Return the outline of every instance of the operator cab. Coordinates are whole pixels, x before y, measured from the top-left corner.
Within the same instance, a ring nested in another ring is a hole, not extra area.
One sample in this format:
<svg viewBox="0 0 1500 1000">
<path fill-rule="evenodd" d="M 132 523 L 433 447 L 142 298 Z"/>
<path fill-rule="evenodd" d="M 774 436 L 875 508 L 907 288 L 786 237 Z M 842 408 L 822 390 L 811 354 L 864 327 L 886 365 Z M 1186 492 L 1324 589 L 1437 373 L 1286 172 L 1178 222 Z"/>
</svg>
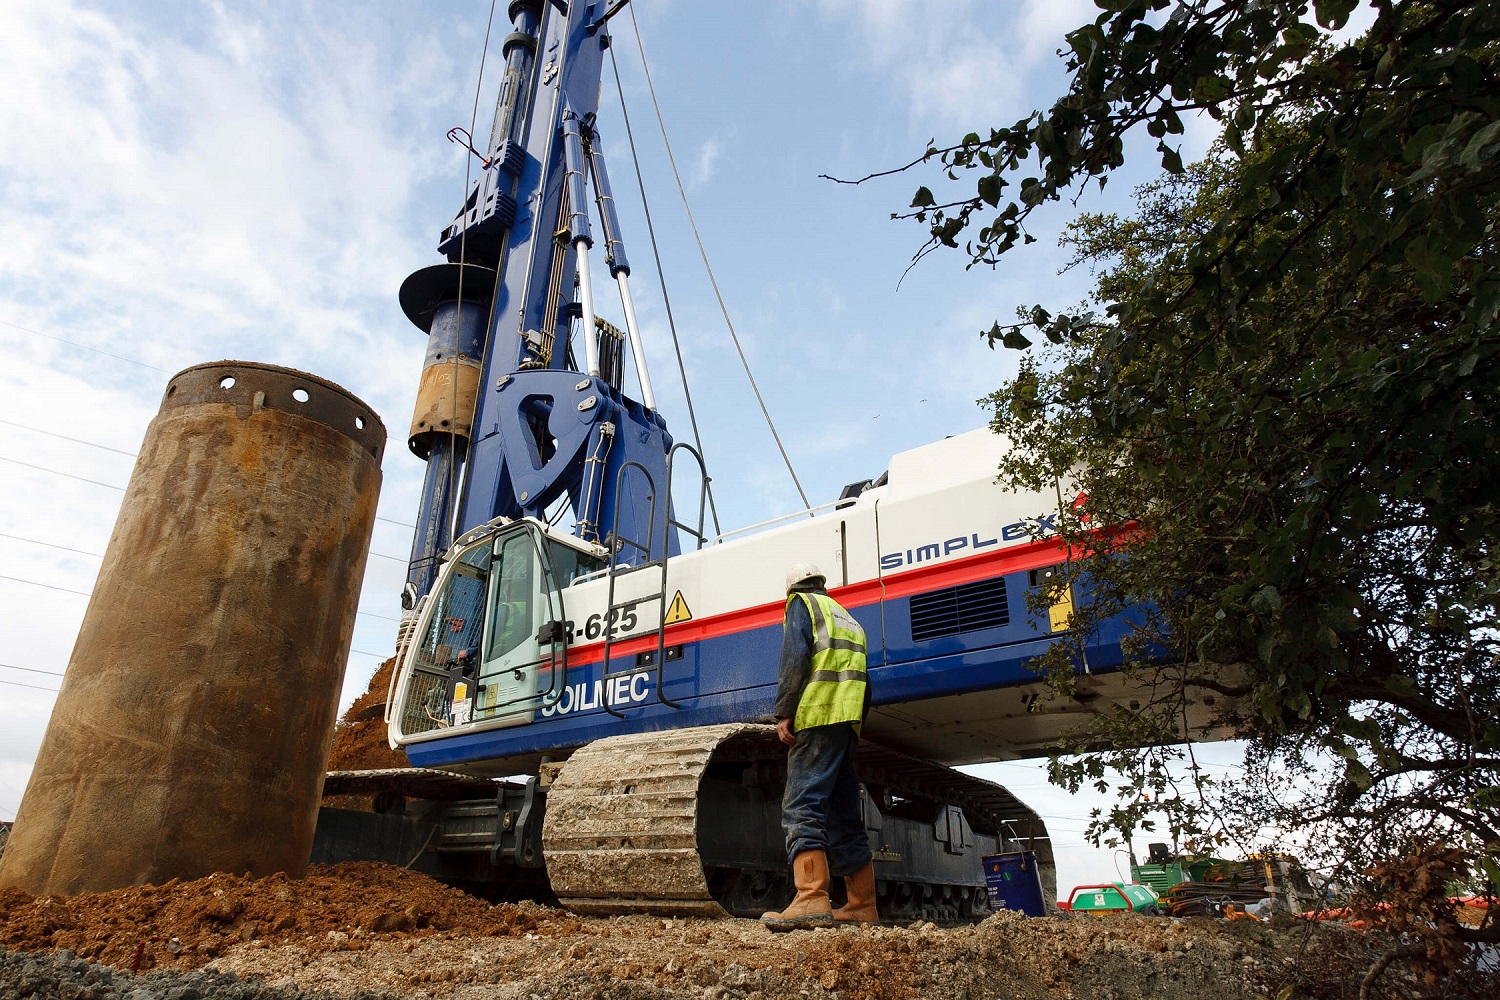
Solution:
<svg viewBox="0 0 1500 1000">
<path fill-rule="evenodd" d="M 398 738 L 438 732 L 456 726 L 494 728 L 530 723 L 538 709 L 558 698 L 566 687 L 565 620 L 561 590 L 580 578 L 605 571 L 604 550 L 569 536 L 554 536 L 543 523 L 530 518 L 489 524 L 460 539 L 446 560 L 431 593 L 419 610 L 416 630 L 400 667 L 389 722 Z"/>
</svg>

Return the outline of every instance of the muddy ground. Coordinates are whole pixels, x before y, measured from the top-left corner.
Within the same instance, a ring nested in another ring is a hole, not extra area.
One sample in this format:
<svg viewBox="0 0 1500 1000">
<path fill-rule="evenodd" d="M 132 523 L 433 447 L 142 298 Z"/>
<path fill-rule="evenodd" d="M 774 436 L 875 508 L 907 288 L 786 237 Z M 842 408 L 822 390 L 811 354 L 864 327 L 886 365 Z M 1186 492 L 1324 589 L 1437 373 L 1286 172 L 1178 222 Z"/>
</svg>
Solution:
<svg viewBox="0 0 1500 1000">
<path fill-rule="evenodd" d="M 1358 997 L 1360 977 L 1391 943 L 1380 934 L 1287 919 L 1285 924 L 1125 915 L 1031 918 L 1005 911 L 975 925 L 941 928 L 929 923 L 772 934 L 755 921 L 634 917 L 586 918 L 532 903 L 492 905 L 412 872 L 379 863 L 315 867 L 305 879 L 227 875 L 62 898 L 0 889 L 0 997 L 77 1000 L 285 1000 L 313 997 L 355 1000 L 549 1000 L 557 998 L 768 1000 L 785 997 L 907 1000 L 926 997 L 1073 1000 L 1293 998 L 1316 1000 Z M 392 661 L 387 661 L 336 730 L 331 770 L 407 766 L 404 755 L 387 747 L 381 710 Z M 1374 997 L 1500 997 L 1497 982 L 1426 984 L 1398 964 L 1383 976 Z M 363 798 L 329 803 L 360 808 Z"/>
<path fill-rule="evenodd" d="M 306 879 L 225 876 L 60 898 L 0 890 L 0 967 L 0 996 L 199 1000 L 298 996 L 302 990 L 342 998 L 648 998 L 919 998 L 1128 998 L 1355 997 L 1360 976 L 1388 944 L 1380 935 L 1329 925 L 1118 916 L 1029 918 L 1006 911 L 970 927 L 882 926 L 772 934 L 754 921 L 634 917 L 584 918 L 532 903 L 492 905 L 414 873 L 376 863 L 316 867 Z M 1397 969 L 1376 996 L 1421 996 L 1424 987 Z"/>
</svg>

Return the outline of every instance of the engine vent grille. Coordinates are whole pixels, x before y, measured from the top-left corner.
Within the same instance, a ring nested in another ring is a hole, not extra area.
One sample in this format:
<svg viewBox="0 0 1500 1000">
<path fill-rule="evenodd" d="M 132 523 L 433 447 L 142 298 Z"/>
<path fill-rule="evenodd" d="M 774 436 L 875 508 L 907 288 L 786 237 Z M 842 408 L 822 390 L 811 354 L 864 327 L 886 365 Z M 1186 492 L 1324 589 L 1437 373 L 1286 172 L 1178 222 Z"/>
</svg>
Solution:
<svg viewBox="0 0 1500 1000">
<path fill-rule="evenodd" d="M 911 602 L 911 630 L 914 641 L 923 641 L 1008 625 L 1010 620 L 1005 578 L 995 578 L 915 596 Z"/>
</svg>

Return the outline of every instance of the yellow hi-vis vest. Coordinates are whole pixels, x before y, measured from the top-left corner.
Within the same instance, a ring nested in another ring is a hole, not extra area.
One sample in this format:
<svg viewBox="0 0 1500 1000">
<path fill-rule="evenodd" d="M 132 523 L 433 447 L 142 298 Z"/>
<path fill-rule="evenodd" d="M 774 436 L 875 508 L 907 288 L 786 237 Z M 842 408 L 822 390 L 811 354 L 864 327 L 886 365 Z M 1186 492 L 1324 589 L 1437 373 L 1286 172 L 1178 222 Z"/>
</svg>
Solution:
<svg viewBox="0 0 1500 1000">
<path fill-rule="evenodd" d="M 846 610 L 825 594 L 797 592 L 788 597 L 787 608 L 799 597 L 807 606 L 812 621 L 813 641 L 809 678 L 798 704 L 793 726 L 796 730 L 853 721 L 857 729 L 862 719 L 867 680 L 866 665 L 866 642 L 864 630 Z"/>
</svg>

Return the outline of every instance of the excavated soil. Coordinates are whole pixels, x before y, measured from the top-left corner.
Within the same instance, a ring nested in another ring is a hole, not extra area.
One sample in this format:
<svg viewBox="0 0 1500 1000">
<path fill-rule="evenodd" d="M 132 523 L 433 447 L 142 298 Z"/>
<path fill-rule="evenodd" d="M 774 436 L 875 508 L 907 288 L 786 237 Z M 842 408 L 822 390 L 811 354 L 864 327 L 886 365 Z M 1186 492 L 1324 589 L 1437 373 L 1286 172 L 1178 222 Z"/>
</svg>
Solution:
<svg viewBox="0 0 1500 1000">
<path fill-rule="evenodd" d="M 369 862 L 317 868 L 305 879 L 226 876 L 61 898 L 0 890 L 0 950 L 0 996 L 108 998 L 275 998 L 320 992 L 339 998 L 386 997 L 452 1000 L 558 998 L 728 998 L 829 997 L 907 1000 L 914 998 L 1214 998 L 1291 997 L 1355 997 L 1359 978 L 1388 943 L 1377 936 L 1335 926 L 1121 916 L 1030 918 L 1005 911 L 976 925 L 842 928 L 774 935 L 754 921 L 631 917 L 585 918 L 530 903 L 492 905 L 408 871 Z M 1384 981 L 1415 988 L 1398 970 Z"/>
<path fill-rule="evenodd" d="M 360 770 L 410 767 L 404 751 L 394 750 L 388 745 L 386 728 L 383 718 L 386 697 L 396 662 L 394 657 L 383 662 L 371 679 L 366 692 L 355 700 L 337 723 L 327 770 Z"/>
<path fill-rule="evenodd" d="M 1004 911 L 976 925 L 942 929 L 930 923 L 772 934 L 755 921 L 630 917 L 586 918 L 531 903 L 493 905 L 412 872 L 373 862 L 314 867 L 305 879 L 227 875 L 64 898 L 0 889 L 0 997 L 90 1000 L 550 1000 L 557 998 L 767 1000 L 784 997 L 904 1000 L 929 997 L 1034 1000 L 1176 1000 L 1260 998 L 1323 1000 L 1358 997 L 1360 977 L 1392 943 L 1381 935 L 1325 924 L 1154 918 L 1133 915 L 1032 918 Z M 388 748 L 380 712 L 393 662 L 386 662 L 338 726 L 330 768 L 341 770 L 407 766 L 405 756 Z M 1416 997 L 1431 991 L 1399 963 L 1384 974 L 1375 997 Z M 1500 997 L 1500 982 L 1445 984 L 1445 997 Z"/>
</svg>

